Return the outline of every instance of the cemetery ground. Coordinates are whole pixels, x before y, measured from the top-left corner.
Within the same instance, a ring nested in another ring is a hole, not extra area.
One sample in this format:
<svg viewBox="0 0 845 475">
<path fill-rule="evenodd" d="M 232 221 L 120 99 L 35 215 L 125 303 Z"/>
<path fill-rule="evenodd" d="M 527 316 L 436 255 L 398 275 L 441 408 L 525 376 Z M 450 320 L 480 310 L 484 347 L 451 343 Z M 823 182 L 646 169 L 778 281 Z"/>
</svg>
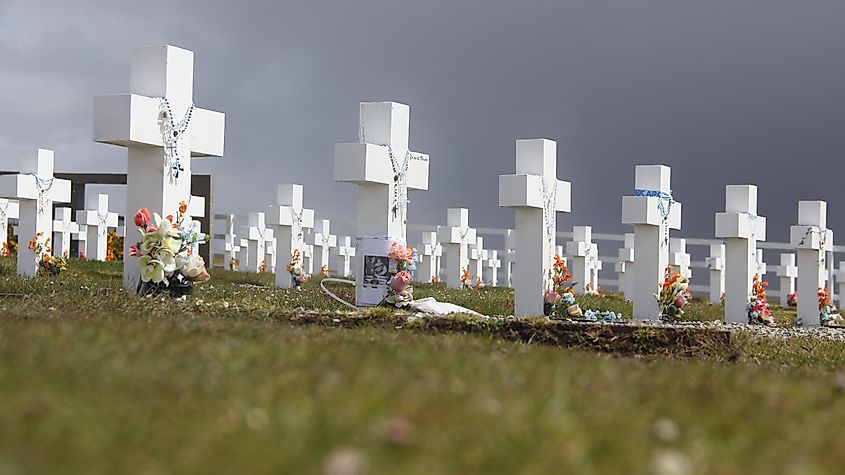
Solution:
<svg viewBox="0 0 845 475">
<path fill-rule="evenodd" d="M 127 296 L 121 292 L 121 264 L 71 261 L 70 270 L 57 277 L 18 278 L 11 257 L 0 262 L 0 473 L 133 472 L 303 472 L 353 473 L 343 469 L 365 468 L 370 473 L 788 473 L 830 473 L 845 465 L 845 343 L 804 338 L 766 339 L 743 333 L 733 334 L 729 344 L 678 351 L 649 351 L 647 334 L 619 351 L 586 341 L 576 349 L 551 345 L 554 333 L 539 319 L 524 319 L 521 327 L 508 327 L 505 321 L 463 316 L 410 322 L 381 309 L 354 316 L 320 293 L 316 279 L 300 291 L 273 289 L 273 275 L 215 271 L 212 280 L 200 286 L 185 302 Z M 439 285 L 417 287 L 418 297 L 430 295 L 489 314 L 505 314 L 514 305 L 510 290 L 449 291 Z M 582 306 L 631 313 L 622 299 L 612 296 L 581 300 Z M 694 300 L 686 316 L 710 321 L 721 316 L 721 307 Z M 779 320 L 787 323 L 795 313 L 774 307 Z"/>
</svg>

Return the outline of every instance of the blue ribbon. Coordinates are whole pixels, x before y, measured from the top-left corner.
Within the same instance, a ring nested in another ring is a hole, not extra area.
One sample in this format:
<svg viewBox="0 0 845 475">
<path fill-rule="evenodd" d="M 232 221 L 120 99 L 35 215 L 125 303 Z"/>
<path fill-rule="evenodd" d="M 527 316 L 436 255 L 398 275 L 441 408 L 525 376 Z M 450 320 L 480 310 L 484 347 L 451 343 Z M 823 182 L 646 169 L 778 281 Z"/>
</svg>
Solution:
<svg viewBox="0 0 845 475">
<path fill-rule="evenodd" d="M 634 189 L 634 197 L 656 197 L 674 202 L 674 199 L 672 195 L 671 191 L 667 192 L 656 190 L 638 189 Z"/>
</svg>

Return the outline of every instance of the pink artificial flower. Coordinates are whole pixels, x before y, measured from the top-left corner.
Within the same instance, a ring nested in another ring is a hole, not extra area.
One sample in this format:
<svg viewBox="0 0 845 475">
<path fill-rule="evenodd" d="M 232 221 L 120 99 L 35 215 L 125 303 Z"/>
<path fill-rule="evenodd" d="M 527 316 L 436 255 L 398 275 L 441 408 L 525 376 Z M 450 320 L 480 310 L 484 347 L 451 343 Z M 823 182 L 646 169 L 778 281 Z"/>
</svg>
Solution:
<svg viewBox="0 0 845 475">
<path fill-rule="evenodd" d="M 545 303 L 554 305 L 555 304 L 561 299 L 561 295 L 556 292 L 552 290 L 547 290 L 544 295 L 544 299 Z"/>
<path fill-rule="evenodd" d="M 413 252 L 411 248 L 407 248 L 403 246 L 396 242 L 393 242 L 388 253 L 388 257 L 393 260 L 401 262 L 412 262 L 413 258 Z"/>
<path fill-rule="evenodd" d="M 412 281 L 412 277 L 410 273 L 406 271 L 401 271 L 394 275 L 390 285 L 391 289 L 397 292 L 404 292 Z"/>
<path fill-rule="evenodd" d="M 138 257 L 141 255 L 138 248 L 136 244 L 131 244 L 129 252 L 130 256 L 134 257 Z"/>
<path fill-rule="evenodd" d="M 146 227 L 151 219 L 151 214 L 147 208 L 141 208 L 136 214 L 134 218 L 134 222 L 136 226 L 141 227 Z"/>
<path fill-rule="evenodd" d="M 687 302 L 687 297 L 683 295 L 679 295 L 674 301 L 674 305 L 679 309 L 683 307 Z"/>
</svg>

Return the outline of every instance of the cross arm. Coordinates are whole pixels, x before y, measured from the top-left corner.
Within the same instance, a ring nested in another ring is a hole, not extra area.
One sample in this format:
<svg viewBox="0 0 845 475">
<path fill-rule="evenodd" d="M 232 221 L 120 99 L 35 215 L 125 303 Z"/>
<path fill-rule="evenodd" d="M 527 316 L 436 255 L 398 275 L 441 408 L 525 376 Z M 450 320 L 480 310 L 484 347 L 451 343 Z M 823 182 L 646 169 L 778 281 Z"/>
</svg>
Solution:
<svg viewBox="0 0 845 475">
<path fill-rule="evenodd" d="M 541 175 L 517 174 L 499 176 L 499 207 L 517 207 L 544 208 L 543 184 Z M 556 180 L 556 190 L 554 210 L 558 212 L 571 212 L 571 182 Z"/>
<path fill-rule="evenodd" d="M 161 99 L 135 94 L 96 96 L 94 102 L 94 124 L 93 139 L 97 142 L 123 146 L 163 146 L 161 122 Z M 192 114 L 191 124 L 188 129 L 191 135 L 191 155 L 196 157 L 215 156 L 223 156 L 224 142 L 225 114 L 196 107 Z"/>
<path fill-rule="evenodd" d="M 335 145 L 334 177 L 335 181 L 359 184 L 369 183 L 389 185 L 394 183 L 394 171 L 391 163 L 389 147 L 367 143 L 344 143 Z M 406 184 L 409 189 L 422 190 L 428 190 L 429 159 L 428 155 L 411 152 L 406 177 Z M 394 158 L 400 166 L 405 163 L 405 156 L 398 156 Z"/>
</svg>

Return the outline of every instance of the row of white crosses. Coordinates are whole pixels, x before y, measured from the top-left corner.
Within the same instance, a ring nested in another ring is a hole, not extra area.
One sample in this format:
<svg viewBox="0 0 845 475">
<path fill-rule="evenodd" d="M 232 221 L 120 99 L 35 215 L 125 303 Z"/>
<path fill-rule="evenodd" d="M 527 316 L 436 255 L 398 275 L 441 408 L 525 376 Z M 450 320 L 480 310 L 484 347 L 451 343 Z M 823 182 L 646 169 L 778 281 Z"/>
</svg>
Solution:
<svg viewBox="0 0 845 475">
<path fill-rule="evenodd" d="M 573 287 L 576 292 L 581 293 L 591 290 L 595 291 L 598 290 L 598 274 L 601 269 L 601 262 L 598 257 L 598 247 L 596 243 L 592 242 L 592 228 L 589 226 L 574 226 L 572 241 L 566 244 L 566 249 L 567 263 L 572 277 Z"/>
</svg>

